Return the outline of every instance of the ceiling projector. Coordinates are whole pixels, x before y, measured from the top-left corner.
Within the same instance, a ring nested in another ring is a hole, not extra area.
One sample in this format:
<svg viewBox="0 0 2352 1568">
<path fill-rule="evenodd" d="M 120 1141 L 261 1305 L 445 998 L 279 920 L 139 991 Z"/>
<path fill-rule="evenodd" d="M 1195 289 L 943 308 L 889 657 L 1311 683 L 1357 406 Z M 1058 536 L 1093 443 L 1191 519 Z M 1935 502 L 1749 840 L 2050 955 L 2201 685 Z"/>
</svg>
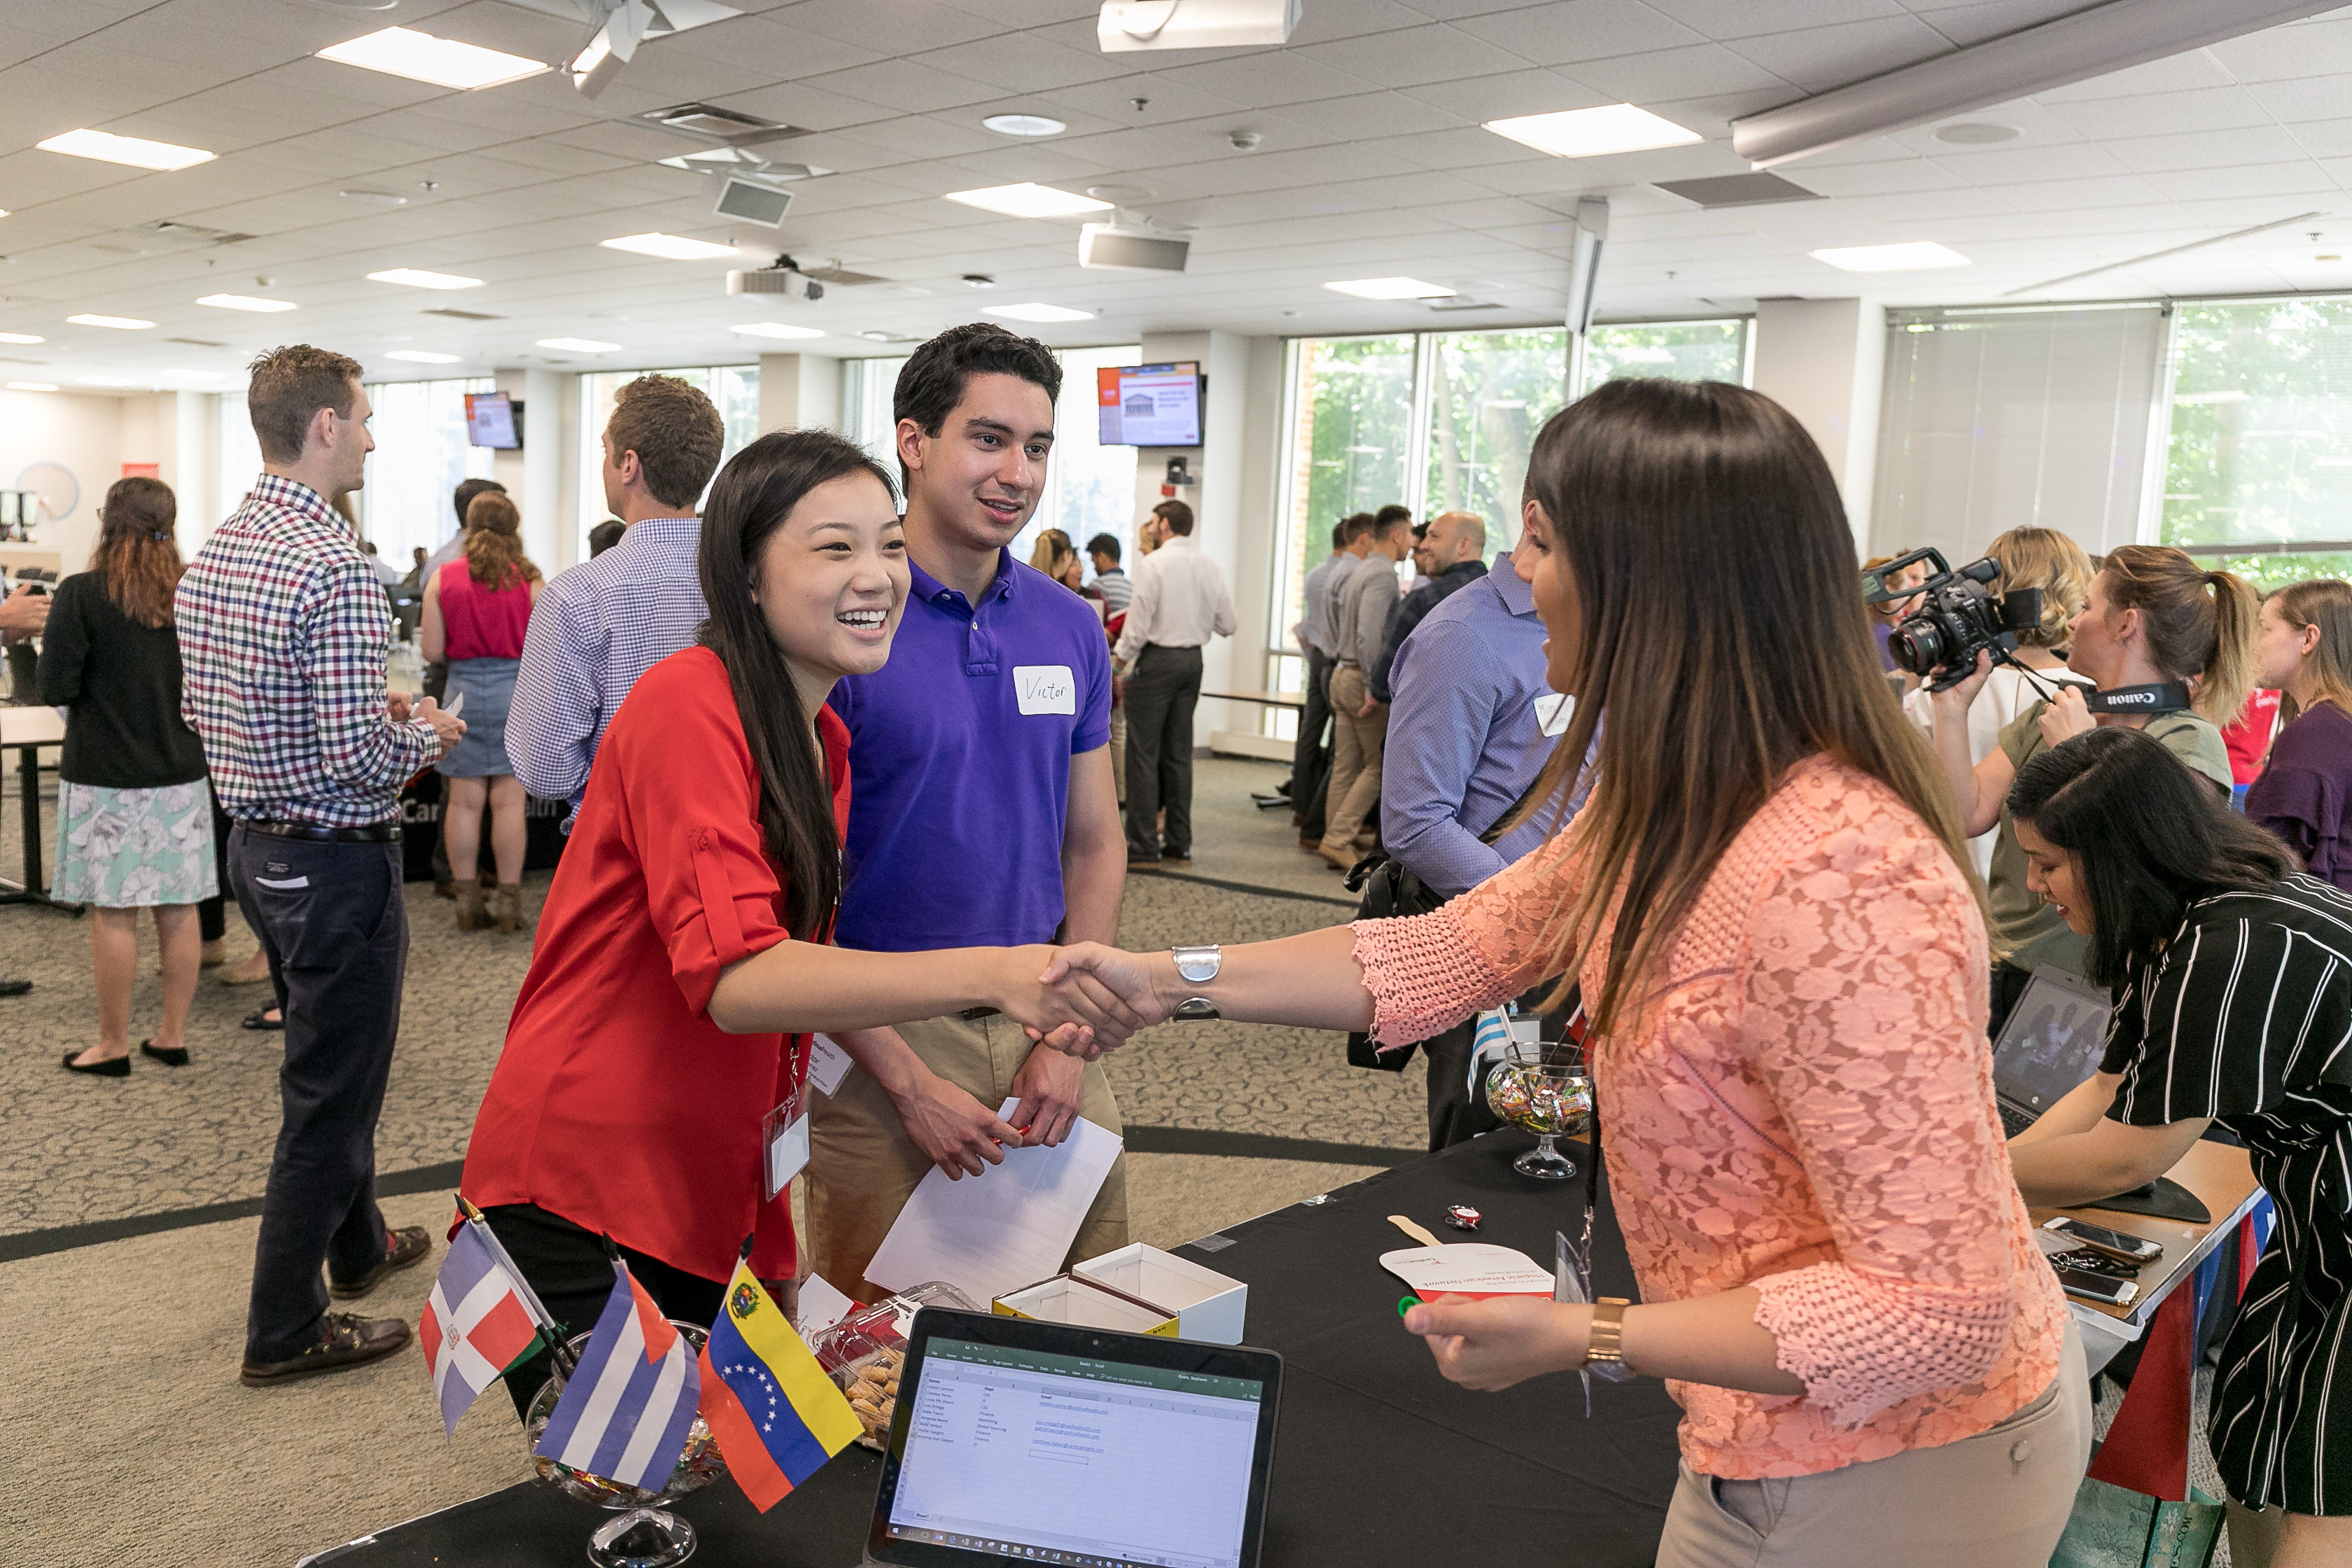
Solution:
<svg viewBox="0 0 2352 1568">
<path fill-rule="evenodd" d="M 1091 222 L 1082 226 L 1078 259 L 1082 268 L 1181 272 L 1185 270 L 1191 240 L 1159 234 L 1151 230 Z"/>
<path fill-rule="evenodd" d="M 766 268 L 730 270 L 726 275 L 725 292 L 729 295 L 759 295 L 782 296 L 814 303 L 824 298 L 824 284 L 812 279 L 791 265 L 791 258 L 781 258 L 777 264 Z"/>
<path fill-rule="evenodd" d="M 1104 53 L 1285 45 L 1302 16 L 1300 0 L 1106 0 L 1098 16 L 1097 46 Z"/>
</svg>

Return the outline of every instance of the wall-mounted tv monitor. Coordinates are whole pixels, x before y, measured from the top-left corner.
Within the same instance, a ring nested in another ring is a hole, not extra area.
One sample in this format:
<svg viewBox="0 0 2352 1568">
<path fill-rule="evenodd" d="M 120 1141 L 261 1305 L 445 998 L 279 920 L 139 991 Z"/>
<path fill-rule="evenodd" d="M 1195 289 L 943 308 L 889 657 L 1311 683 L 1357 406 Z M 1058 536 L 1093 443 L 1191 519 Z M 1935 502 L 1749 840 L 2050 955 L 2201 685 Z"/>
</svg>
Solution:
<svg viewBox="0 0 2352 1568">
<path fill-rule="evenodd" d="M 511 401 L 507 393 L 464 394 L 469 443 L 477 447 L 509 450 L 520 448 L 522 405 Z"/>
<path fill-rule="evenodd" d="M 1196 447 L 1201 445 L 1202 380 L 1197 362 L 1177 363 L 1100 368 L 1097 371 L 1100 443 L 1148 447 Z"/>
</svg>

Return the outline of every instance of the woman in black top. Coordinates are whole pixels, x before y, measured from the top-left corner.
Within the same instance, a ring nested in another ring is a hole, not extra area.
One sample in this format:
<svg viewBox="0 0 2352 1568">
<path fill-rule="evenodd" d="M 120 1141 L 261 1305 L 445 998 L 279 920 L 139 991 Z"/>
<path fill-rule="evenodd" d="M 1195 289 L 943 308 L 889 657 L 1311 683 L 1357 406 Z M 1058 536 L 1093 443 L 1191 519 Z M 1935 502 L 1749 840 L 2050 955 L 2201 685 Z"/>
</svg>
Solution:
<svg viewBox="0 0 2352 1568">
<path fill-rule="evenodd" d="M 55 898 L 94 906 L 92 946 L 99 999 L 99 1041 L 63 1058 L 67 1069 L 118 1078 L 128 1074 L 131 1000 L 138 959 L 138 910 L 153 908 L 163 961 L 163 1017 L 142 1052 L 168 1066 L 186 1065 L 185 1027 L 201 963 L 196 903 L 217 893 L 211 805 L 201 744 L 181 714 L 181 668 L 173 617 L 173 596 L 184 567 L 173 536 L 176 508 L 171 489 L 153 479 L 130 477 L 111 486 L 100 514 L 102 529 L 90 570 L 68 578 L 57 589 L 37 674 L 41 701 L 70 710 L 61 761 Z"/>
<path fill-rule="evenodd" d="M 2074 1205 L 2128 1189 L 2165 1173 L 2215 1121 L 2242 1139 L 2279 1216 L 2224 1345 L 2210 1409 L 2209 1441 L 2230 1495 L 2232 1559 L 2245 1568 L 2352 1563 L 2352 895 L 2296 869 L 2293 855 L 2273 836 L 2236 814 L 2160 743 L 2129 729 L 2103 728 L 2063 743 L 2021 766 L 2007 804 L 2029 862 L 2029 884 L 2090 940 L 2090 976 L 2115 988 L 2116 1008 L 2100 1071 L 2011 1142 L 2013 1167 L 2029 1203 Z"/>
</svg>

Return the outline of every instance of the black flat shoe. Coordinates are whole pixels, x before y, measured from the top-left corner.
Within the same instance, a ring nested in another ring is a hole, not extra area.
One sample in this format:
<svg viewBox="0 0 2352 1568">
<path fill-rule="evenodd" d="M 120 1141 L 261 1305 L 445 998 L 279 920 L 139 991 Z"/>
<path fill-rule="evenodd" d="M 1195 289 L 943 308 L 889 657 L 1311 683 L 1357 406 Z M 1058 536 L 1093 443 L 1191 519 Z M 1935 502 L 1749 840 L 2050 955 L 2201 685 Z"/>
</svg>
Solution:
<svg viewBox="0 0 2352 1568">
<path fill-rule="evenodd" d="M 131 1066 L 127 1056 L 89 1064 L 79 1064 L 74 1059 L 81 1053 L 69 1050 L 63 1054 L 62 1064 L 68 1070 L 78 1073 L 113 1078 L 128 1077 Z"/>
<path fill-rule="evenodd" d="M 282 1031 L 285 1026 L 282 1016 L 277 1020 L 271 1020 L 267 1016 L 273 1008 L 265 1007 L 249 1014 L 242 1020 L 241 1026 L 247 1030 L 262 1031 Z"/>
<path fill-rule="evenodd" d="M 165 1066 L 176 1068 L 189 1065 L 190 1057 L 186 1047 L 156 1048 L 150 1040 L 142 1040 L 139 1047 L 142 1054 Z"/>
</svg>

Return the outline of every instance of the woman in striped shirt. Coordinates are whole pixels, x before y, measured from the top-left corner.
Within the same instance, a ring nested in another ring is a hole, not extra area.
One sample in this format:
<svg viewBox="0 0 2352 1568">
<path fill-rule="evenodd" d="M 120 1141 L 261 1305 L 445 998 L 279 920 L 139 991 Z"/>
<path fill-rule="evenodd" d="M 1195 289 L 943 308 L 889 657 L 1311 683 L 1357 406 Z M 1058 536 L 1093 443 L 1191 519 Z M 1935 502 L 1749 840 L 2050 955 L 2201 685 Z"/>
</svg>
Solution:
<svg viewBox="0 0 2352 1568">
<path fill-rule="evenodd" d="M 2244 1568 L 2310 1568 L 2352 1562 L 2352 896 L 2300 870 L 2280 842 L 2231 811 L 2161 744 L 2130 730 L 2105 727 L 2057 746 L 2022 766 L 2008 799 L 2034 889 L 2090 941 L 2090 977 L 2115 987 L 2116 1005 L 2101 1070 L 2011 1142 L 2013 1168 L 2030 1203 L 2072 1205 L 2128 1189 L 2165 1173 L 2215 1121 L 2242 1139 L 2280 1216 L 2224 1347 L 2210 1412 L 2209 1440 L 2230 1496 L 2232 1558 Z"/>
</svg>

